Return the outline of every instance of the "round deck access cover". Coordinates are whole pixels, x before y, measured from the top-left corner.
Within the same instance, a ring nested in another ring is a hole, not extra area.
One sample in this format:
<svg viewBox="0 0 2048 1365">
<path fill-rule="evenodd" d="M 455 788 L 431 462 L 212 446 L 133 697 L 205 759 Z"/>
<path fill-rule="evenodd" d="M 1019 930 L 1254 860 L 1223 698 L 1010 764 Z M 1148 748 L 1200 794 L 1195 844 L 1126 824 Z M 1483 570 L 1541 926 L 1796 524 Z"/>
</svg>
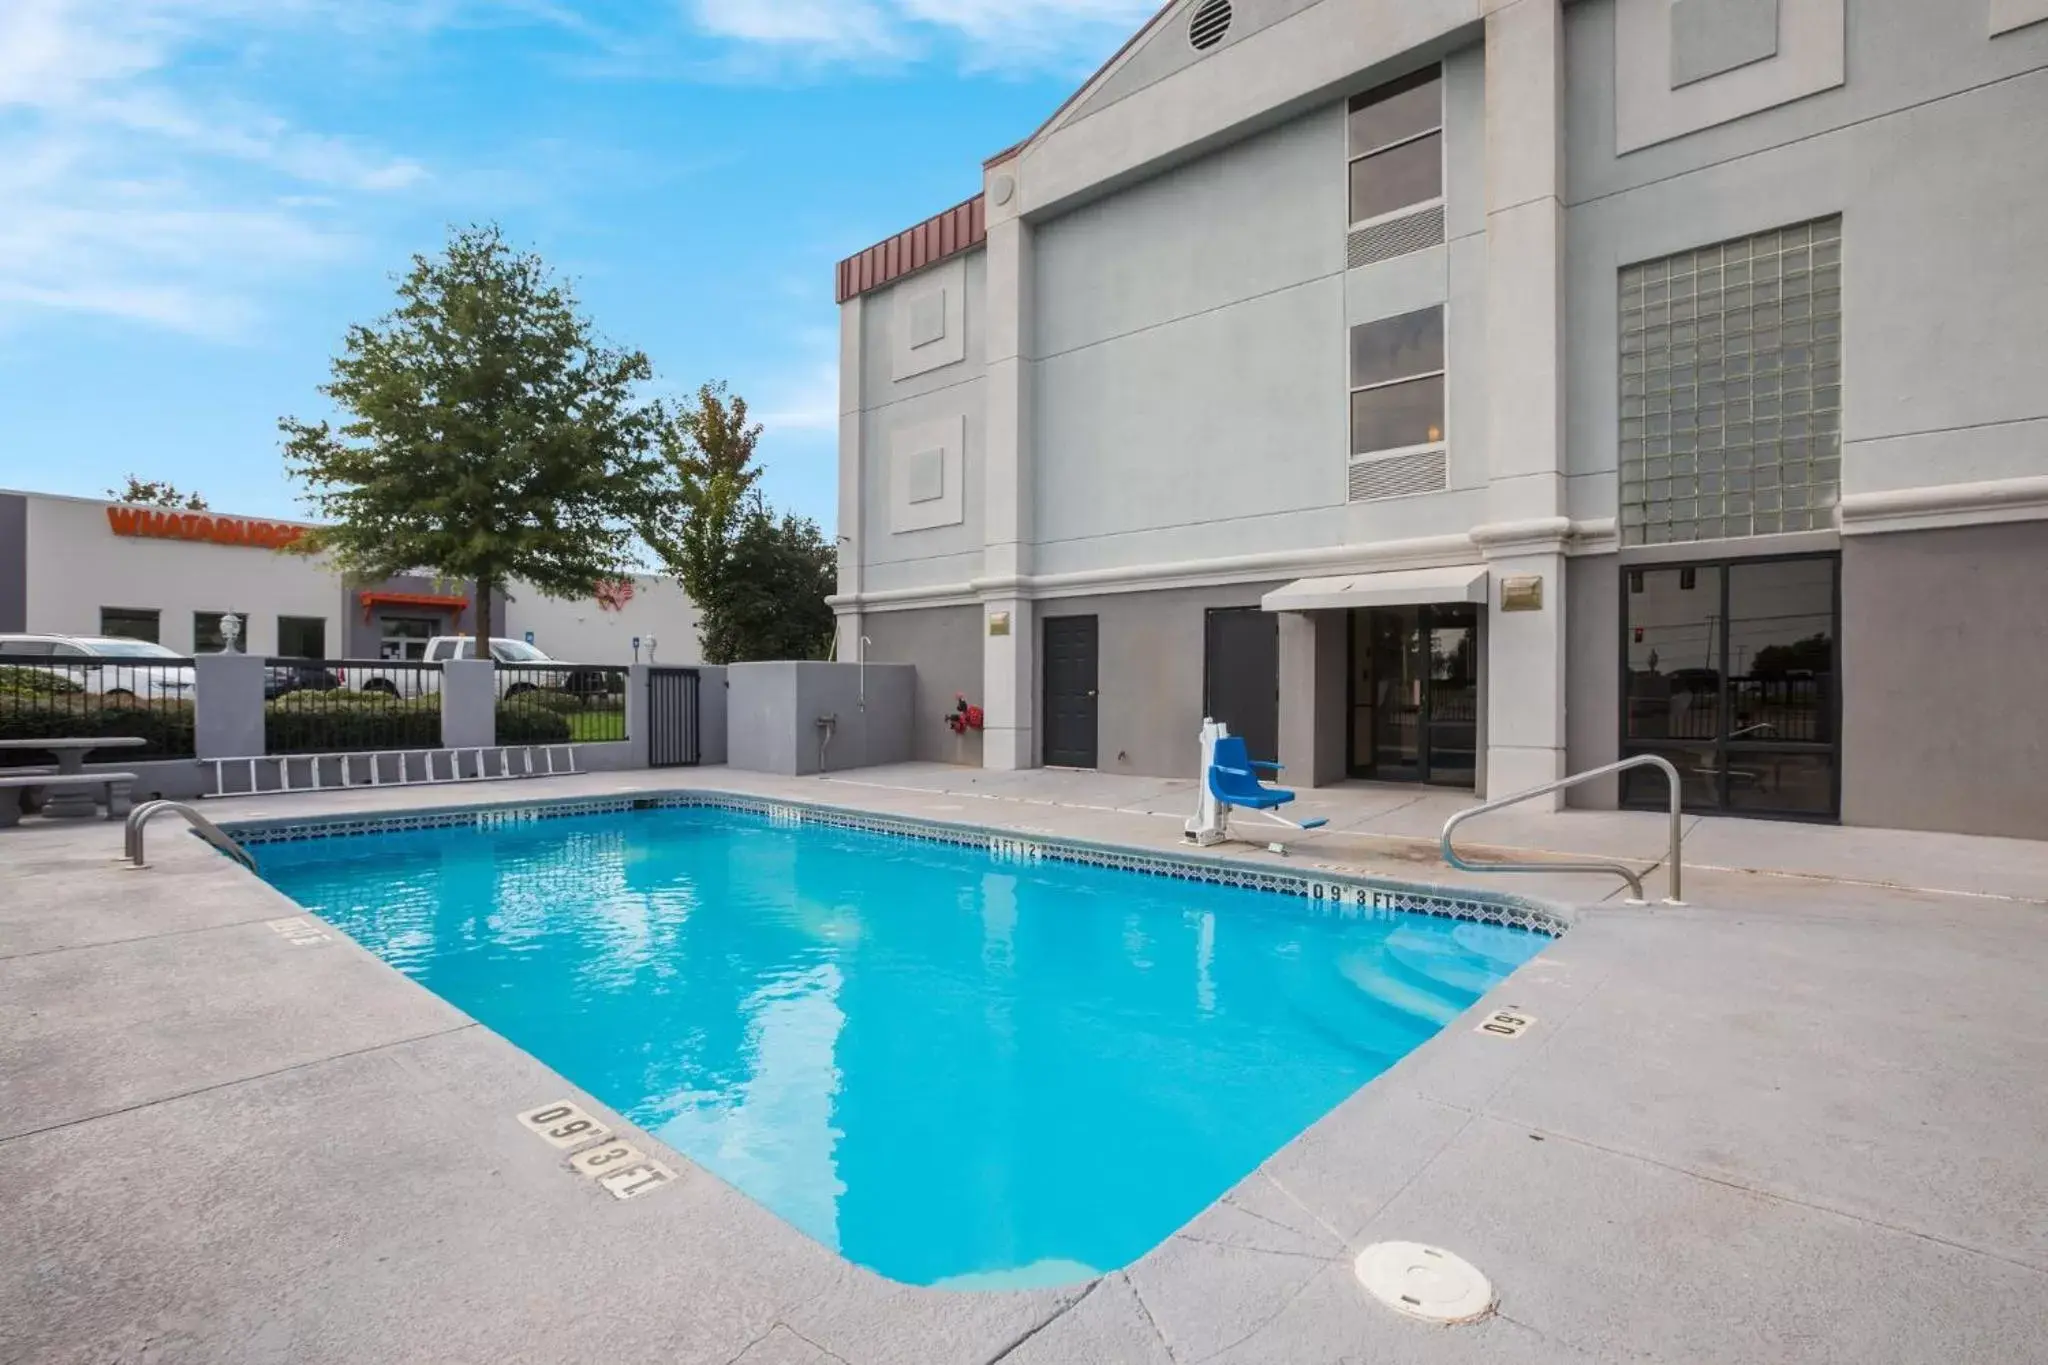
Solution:
<svg viewBox="0 0 2048 1365">
<path fill-rule="evenodd" d="M 1432 1323 L 1455 1324 L 1477 1320 L 1490 1312 L 1496 1300 L 1489 1280 L 1468 1262 L 1447 1251 L 1411 1242 L 1382 1242 L 1367 1247 L 1355 1258 L 1354 1271 L 1361 1285 L 1378 1300 L 1401 1313 Z"/>
</svg>

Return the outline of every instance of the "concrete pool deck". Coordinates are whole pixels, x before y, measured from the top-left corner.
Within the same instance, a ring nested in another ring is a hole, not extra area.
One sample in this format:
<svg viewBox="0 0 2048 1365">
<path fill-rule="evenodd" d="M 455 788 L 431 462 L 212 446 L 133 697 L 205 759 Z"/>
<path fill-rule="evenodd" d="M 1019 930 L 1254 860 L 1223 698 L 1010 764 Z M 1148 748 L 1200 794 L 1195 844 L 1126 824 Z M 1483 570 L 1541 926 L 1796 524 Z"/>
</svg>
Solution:
<svg viewBox="0 0 2048 1365">
<path fill-rule="evenodd" d="M 1090 1286 L 1019 1294 L 953 1294 L 896 1286 L 848 1265 L 628 1124 L 618 1131 L 685 1177 L 673 1187 L 618 1203 L 517 1122 L 518 1113 L 565 1096 L 616 1120 L 560 1077 L 341 937 L 273 932 L 294 906 L 166 821 L 152 830 L 150 870 L 117 867 L 120 833 L 106 824 L 30 826 L 0 835 L 0 1289 L 0 1360 L 898 1362 L 1081 1362 L 2040 1361 L 2048 1350 L 2048 844 L 1728 821 L 1689 821 L 1687 908 L 1621 906 L 1612 877 L 1459 875 L 1434 866 L 1428 843 L 1460 798 L 1362 786 L 1306 794 L 1301 806 L 1336 828 L 1300 845 L 1293 863 L 1524 892 L 1585 906 L 1574 929 L 1433 1040 L 1346 1101 L 1159 1248 Z M 222 821 L 673 789 L 736 792 L 1149 847 L 1174 846 L 1192 784 L 1048 772 L 1007 774 L 910 765 L 817 779 L 779 779 L 715 768 L 207 803 Z M 1363 1297 L 1348 1262 L 1363 1244 L 1392 1238 L 1445 1245 L 1493 1277 L 1499 1314 L 1455 1330 L 1410 1323 Z M 1663 821 L 1636 813 L 1500 814 L 1470 827 L 1478 845 L 1657 858 Z M 1511 1004 L 1537 1021 L 1514 1040 L 1474 1033 L 1476 1016 Z"/>
</svg>

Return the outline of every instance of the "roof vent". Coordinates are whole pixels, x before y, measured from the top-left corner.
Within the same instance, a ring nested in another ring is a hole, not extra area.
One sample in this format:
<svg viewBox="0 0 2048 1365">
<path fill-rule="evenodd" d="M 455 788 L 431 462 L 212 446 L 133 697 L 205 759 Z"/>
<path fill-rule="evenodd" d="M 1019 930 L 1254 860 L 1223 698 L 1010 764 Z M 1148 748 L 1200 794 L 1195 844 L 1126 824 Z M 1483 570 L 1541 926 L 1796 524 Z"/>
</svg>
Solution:
<svg viewBox="0 0 2048 1365">
<path fill-rule="evenodd" d="M 1220 43 L 1229 30 L 1233 16 L 1231 0 L 1202 0 L 1195 10 L 1189 24 L 1188 37 L 1191 46 L 1198 50 L 1206 50 Z"/>
</svg>

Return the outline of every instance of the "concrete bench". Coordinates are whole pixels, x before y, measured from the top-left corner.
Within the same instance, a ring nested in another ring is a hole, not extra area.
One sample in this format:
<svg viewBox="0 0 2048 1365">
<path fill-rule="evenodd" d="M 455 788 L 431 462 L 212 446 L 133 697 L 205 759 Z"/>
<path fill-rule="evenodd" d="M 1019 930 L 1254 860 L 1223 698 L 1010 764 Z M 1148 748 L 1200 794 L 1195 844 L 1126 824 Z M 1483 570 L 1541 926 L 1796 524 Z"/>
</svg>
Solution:
<svg viewBox="0 0 2048 1365">
<path fill-rule="evenodd" d="M 130 792 L 137 775 L 126 772 L 106 772 L 66 774 L 45 771 L 21 773 L 13 770 L 0 770 L 0 829 L 19 824 L 23 795 L 31 789 L 57 791 L 63 794 L 51 802 L 47 814 L 60 817 L 92 814 L 93 790 L 100 789 L 109 820 L 126 818 L 130 808 Z"/>
</svg>

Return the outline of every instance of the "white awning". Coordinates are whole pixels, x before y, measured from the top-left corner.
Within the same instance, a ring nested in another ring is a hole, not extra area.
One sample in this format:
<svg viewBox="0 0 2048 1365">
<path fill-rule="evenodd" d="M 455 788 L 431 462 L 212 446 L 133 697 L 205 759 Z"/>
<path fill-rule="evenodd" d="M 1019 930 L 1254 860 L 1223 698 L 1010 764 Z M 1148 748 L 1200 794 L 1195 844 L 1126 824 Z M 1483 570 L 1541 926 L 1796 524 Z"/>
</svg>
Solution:
<svg viewBox="0 0 2048 1365">
<path fill-rule="evenodd" d="M 1489 591 L 1489 571 L 1483 566 L 1454 567 L 1366 573 L 1298 580 L 1263 596 L 1262 607 L 1266 612 L 1300 612 L 1336 609 L 1422 605 L 1455 602 L 1486 603 Z"/>
</svg>

